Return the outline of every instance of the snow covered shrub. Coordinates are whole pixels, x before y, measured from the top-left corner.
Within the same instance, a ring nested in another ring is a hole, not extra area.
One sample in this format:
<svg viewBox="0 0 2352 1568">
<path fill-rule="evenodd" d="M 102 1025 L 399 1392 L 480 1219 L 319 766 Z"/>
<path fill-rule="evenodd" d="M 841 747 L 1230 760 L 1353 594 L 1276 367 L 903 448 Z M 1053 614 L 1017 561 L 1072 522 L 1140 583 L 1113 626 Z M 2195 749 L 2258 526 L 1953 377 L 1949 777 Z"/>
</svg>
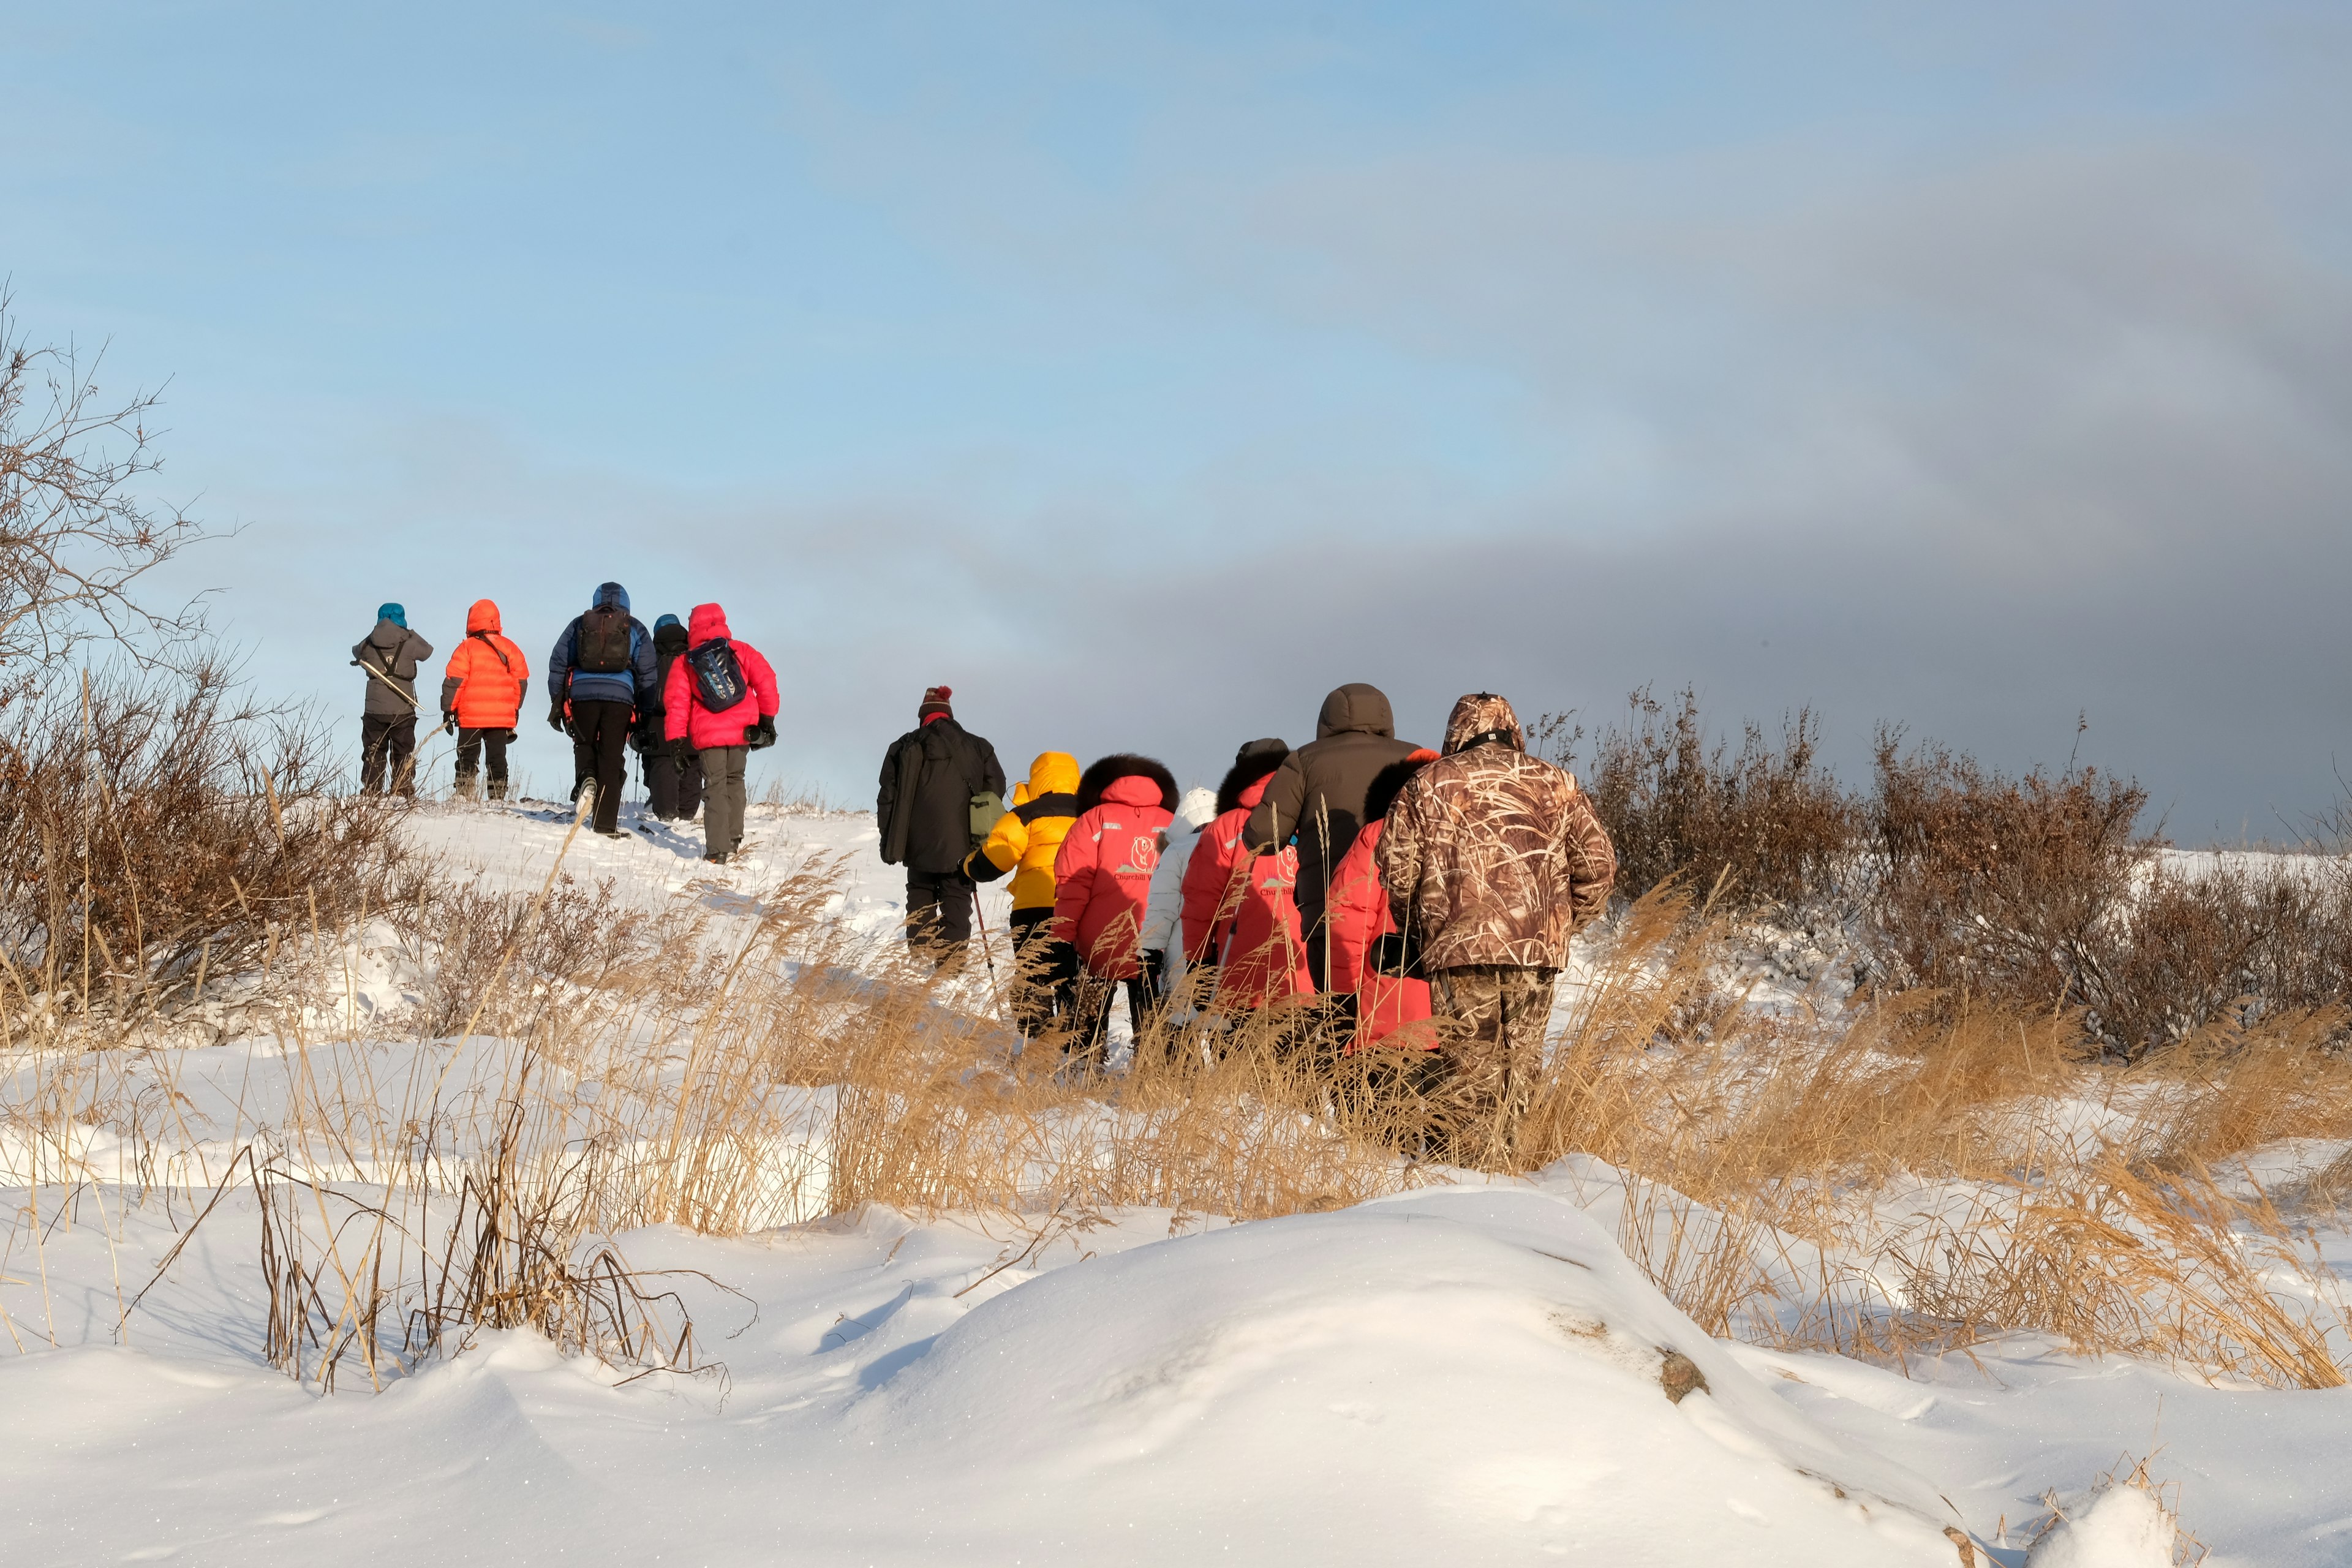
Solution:
<svg viewBox="0 0 2352 1568">
<path fill-rule="evenodd" d="M 0 960 L 10 971 L 11 1015 L 68 1016 L 104 1016 L 123 1023 L 191 1003 L 203 981 L 275 965 L 278 947 L 335 931 L 394 895 L 405 868 L 394 807 L 337 794 L 331 748 L 317 729 L 246 703 L 223 668 L 206 665 L 185 674 L 162 670 L 105 678 L 59 689 L 19 710 L 20 721 L 0 738 Z"/>
<path fill-rule="evenodd" d="M 1777 746 L 1754 721 L 1747 724 L 1736 753 L 1723 739 L 1708 743 L 1695 689 L 1684 689 L 1667 709 L 1644 689 L 1632 694 L 1627 725 L 1601 732 L 1586 784 L 1618 853 L 1618 893 L 1635 899 L 1668 879 L 1679 876 L 1730 910 L 1793 909 L 1834 892 L 1858 825 L 1855 805 L 1819 757 L 1820 721 L 1809 708 L 1786 720 Z"/>
</svg>

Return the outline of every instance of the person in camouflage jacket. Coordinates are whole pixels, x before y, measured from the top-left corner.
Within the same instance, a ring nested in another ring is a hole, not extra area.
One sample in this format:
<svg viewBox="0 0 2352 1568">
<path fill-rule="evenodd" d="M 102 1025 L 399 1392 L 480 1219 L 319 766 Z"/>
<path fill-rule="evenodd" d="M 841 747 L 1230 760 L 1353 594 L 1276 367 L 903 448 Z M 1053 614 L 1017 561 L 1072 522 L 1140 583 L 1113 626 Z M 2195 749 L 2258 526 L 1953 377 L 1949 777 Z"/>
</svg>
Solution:
<svg viewBox="0 0 2352 1568">
<path fill-rule="evenodd" d="M 1603 911 L 1615 875 L 1615 855 L 1605 830 L 1571 774 L 1525 752 L 1524 731 L 1507 700 L 1490 692 L 1462 697 L 1448 721 L 1443 755 L 1407 782 L 1387 816 L 1375 858 L 1398 926 L 1417 947 L 1443 1028 L 1446 1074 L 1429 1096 L 1430 1137 L 1438 1157 L 1492 1170 L 1510 1165 L 1518 1121 L 1539 1066 L 1557 971 L 1566 961 L 1570 936 Z"/>
</svg>

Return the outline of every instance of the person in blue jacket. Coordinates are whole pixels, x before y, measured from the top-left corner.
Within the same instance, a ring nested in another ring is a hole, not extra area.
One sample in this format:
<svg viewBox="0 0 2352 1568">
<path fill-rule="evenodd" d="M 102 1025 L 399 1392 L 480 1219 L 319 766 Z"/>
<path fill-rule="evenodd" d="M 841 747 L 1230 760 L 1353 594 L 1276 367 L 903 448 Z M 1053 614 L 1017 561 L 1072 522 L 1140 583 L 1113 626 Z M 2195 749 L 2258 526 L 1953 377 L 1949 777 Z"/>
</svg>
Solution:
<svg viewBox="0 0 2352 1568">
<path fill-rule="evenodd" d="M 656 652 L 650 633 L 630 613 L 628 594 L 621 584 L 609 581 L 597 587 L 589 610 L 568 624 L 550 656 L 551 727 L 572 737 L 576 772 L 575 800 L 579 787 L 594 788 L 593 829 L 608 837 L 620 837 L 617 820 L 625 770 L 627 741 L 637 716 L 658 710 Z"/>
</svg>

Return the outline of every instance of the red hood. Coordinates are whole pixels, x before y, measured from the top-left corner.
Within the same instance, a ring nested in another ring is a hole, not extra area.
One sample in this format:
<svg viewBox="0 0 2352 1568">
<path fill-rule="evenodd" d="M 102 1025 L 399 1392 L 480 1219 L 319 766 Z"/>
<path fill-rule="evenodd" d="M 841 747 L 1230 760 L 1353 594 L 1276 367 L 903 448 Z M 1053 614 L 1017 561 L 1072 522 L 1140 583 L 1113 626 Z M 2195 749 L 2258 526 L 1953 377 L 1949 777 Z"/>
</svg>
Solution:
<svg viewBox="0 0 2352 1568">
<path fill-rule="evenodd" d="M 466 628 L 468 635 L 484 632 L 498 633 L 502 631 L 499 608 L 493 601 L 488 598 L 477 600 L 469 610 Z"/>
<path fill-rule="evenodd" d="M 1150 777 L 1129 773 L 1115 780 L 1102 790 L 1103 802 L 1132 807 L 1160 806 L 1163 801 L 1160 784 Z"/>
<path fill-rule="evenodd" d="M 715 603 L 698 605 L 693 608 L 688 618 L 688 640 L 691 645 L 698 645 L 716 638 L 732 638 L 722 607 Z"/>
<path fill-rule="evenodd" d="M 1245 787 L 1236 796 L 1241 808 L 1254 810 L 1260 803 L 1274 775 L 1270 773 Z"/>
</svg>

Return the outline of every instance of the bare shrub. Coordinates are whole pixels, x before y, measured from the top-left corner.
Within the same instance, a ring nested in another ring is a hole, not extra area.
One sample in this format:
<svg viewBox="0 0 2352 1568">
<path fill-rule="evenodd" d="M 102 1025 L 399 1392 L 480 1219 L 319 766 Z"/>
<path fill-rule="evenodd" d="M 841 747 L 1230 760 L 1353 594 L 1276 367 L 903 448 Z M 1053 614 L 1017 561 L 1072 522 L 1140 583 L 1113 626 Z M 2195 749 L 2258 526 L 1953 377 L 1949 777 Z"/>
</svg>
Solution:
<svg viewBox="0 0 2352 1568">
<path fill-rule="evenodd" d="M 2238 861 L 2199 871 L 2156 866 L 2119 911 L 2105 950 L 2082 977 L 2095 1030 L 2112 1047 L 2131 1057 L 2183 1042 L 2216 1023 L 2285 1015 L 2336 1015 L 2352 994 L 2352 868 L 2334 858 L 2273 857 L 2258 868 Z"/>
<path fill-rule="evenodd" d="M 91 679 L 20 710 L 21 721 L 0 737 L 0 950 L 21 1003 L 51 1016 L 144 1016 L 192 1001 L 202 980 L 270 963 L 281 941 L 299 933 L 332 932 L 395 895 L 404 861 L 394 810 L 336 794 L 331 749 L 316 729 L 248 704 L 216 665 L 184 673 L 160 670 Z"/>
<path fill-rule="evenodd" d="M 1788 718 L 1776 745 L 1755 722 L 1746 724 L 1738 749 L 1706 734 L 1695 689 L 1685 688 L 1666 708 L 1643 689 L 1632 694 L 1626 726 L 1603 731 L 1598 738 L 1588 789 L 1618 852 L 1618 889 L 1635 899 L 1671 878 L 1682 877 L 1703 891 L 1717 889 L 1727 907 L 1742 910 L 1799 906 L 1831 891 L 1851 848 L 1857 821 L 1854 805 L 1819 756 L 1820 720 L 1807 708 Z M 1556 716 L 1546 716 L 1538 733 L 1573 738 Z"/>
<path fill-rule="evenodd" d="M 709 979 L 714 960 L 703 948 L 703 923 L 691 910 L 650 911 L 621 904 L 609 878 L 590 888 L 563 874 L 537 900 L 530 894 L 493 892 L 477 879 L 423 887 L 416 900 L 391 911 L 396 924 L 434 955 L 430 972 L 410 1023 L 426 1037 L 447 1037 L 486 1006 L 479 1022 L 492 1035 L 528 1034 L 531 1014 L 587 991 L 638 987 L 675 1001 Z M 494 988 L 502 962 L 511 973 Z"/>
<path fill-rule="evenodd" d="M 2113 951 L 2111 926 L 2155 844 L 2135 826 L 2147 800 L 2144 788 L 2088 767 L 2012 778 L 1935 744 L 1903 752 L 1901 731 L 1882 727 L 1876 741 L 1870 824 L 1878 860 L 1866 922 L 1874 956 L 1888 985 L 1972 994 L 2000 1003 L 2047 1009 L 2097 1002 L 2100 974 Z"/>
<path fill-rule="evenodd" d="M 26 697 L 83 643 L 103 639 L 124 650 L 152 654 L 188 648 L 203 629 L 195 605 L 160 610 L 139 597 L 141 579 L 205 534 L 200 525 L 177 510 L 157 510 L 141 500 L 137 489 L 161 465 L 151 446 L 156 395 L 139 391 L 121 402 L 101 402 L 96 380 L 104 355 L 84 358 L 73 345 L 34 347 L 8 310 L 9 297 L 0 291 L 0 710 Z"/>
</svg>

